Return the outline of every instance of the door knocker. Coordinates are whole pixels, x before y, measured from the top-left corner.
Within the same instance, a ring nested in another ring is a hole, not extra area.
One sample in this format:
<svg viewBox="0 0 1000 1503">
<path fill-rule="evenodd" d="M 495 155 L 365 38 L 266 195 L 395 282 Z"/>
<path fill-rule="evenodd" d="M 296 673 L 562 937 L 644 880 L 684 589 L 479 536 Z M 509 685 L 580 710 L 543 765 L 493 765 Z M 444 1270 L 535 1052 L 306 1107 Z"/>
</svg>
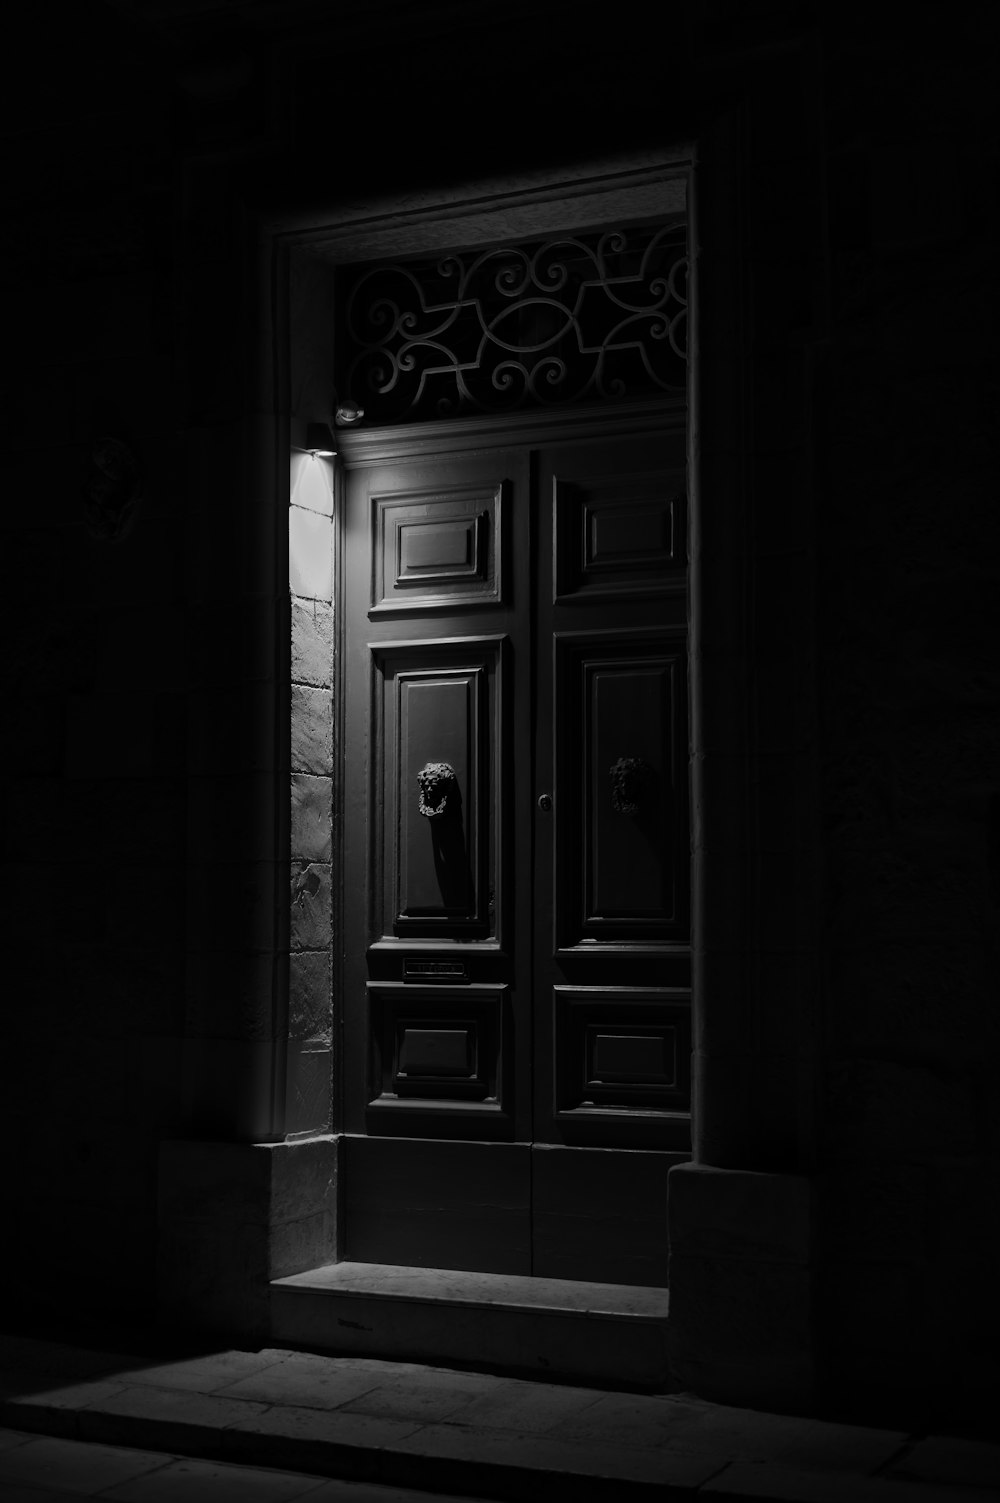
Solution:
<svg viewBox="0 0 1000 1503">
<path fill-rule="evenodd" d="M 642 799 L 644 781 L 649 769 L 647 765 L 640 757 L 622 757 L 610 768 L 611 790 L 611 804 L 616 813 L 631 815 L 638 813 Z"/>
<path fill-rule="evenodd" d="M 443 815 L 448 805 L 448 797 L 450 793 L 457 790 L 457 779 L 454 769 L 447 762 L 427 763 L 417 775 L 419 790 L 419 813 L 428 818 L 437 818 Z"/>
</svg>

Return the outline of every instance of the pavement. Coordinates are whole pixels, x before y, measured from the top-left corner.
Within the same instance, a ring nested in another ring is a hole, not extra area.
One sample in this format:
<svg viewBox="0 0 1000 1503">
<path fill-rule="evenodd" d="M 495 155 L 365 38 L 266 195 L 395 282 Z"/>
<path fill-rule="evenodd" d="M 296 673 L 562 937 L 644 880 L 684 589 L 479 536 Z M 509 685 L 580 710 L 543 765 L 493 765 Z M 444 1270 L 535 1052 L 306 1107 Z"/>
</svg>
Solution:
<svg viewBox="0 0 1000 1503">
<path fill-rule="evenodd" d="M 594 1503 L 754 1500 L 776 1503 L 985 1503 L 1000 1500 L 1000 1446 L 981 1440 L 778 1415 L 714 1404 L 687 1393 L 649 1395 L 563 1385 L 413 1364 L 282 1350 L 201 1350 L 138 1356 L 19 1336 L 0 1337 L 0 1493 L 3 1503 L 69 1503 L 83 1496 L 133 1503 L 262 1503 L 430 1503 L 430 1499 Z"/>
</svg>

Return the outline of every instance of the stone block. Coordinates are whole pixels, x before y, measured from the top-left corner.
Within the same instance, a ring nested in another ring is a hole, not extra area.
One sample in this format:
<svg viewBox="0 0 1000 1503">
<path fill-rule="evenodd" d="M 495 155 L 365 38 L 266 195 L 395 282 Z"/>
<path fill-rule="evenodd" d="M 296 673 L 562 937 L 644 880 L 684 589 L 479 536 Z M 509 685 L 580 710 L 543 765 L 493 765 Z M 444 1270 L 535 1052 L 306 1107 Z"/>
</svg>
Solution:
<svg viewBox="0 0 1000 1503">
<path fill-rule="evenodd" d="M 3 789 L 3 858 L 7 861 L 36 861 L 43 852 L 50 858 L 66 850 L 66 820 L 71 802 L 68 783 L 61 777 L 6 777 Z"/>
<path fill-rule="evenodd" d="M 695 691 L 694 736 L 698 752 L 713 757 L 738 756 L 746 741 L 747 702 L 750 692 L 749 667 L 745 654 L 737 651 L 709 651 L 705 650 L 699 660 L 700 682 Z"/>
<path fill-rule="evenodd" d="M 286 1078 L 285 1131 L 289 1134 L 317 1135 L 329 1132 L 332 1104 L 332 1058 L 330 1049 L 290 1040 L 287 1047 Z"/>
<path fill-rule="evenodd" d="M 182 1045 L 181 1066 L 181 1103 L 182 1119 L 190 1132 L 209 1138 L 255 1141 L 275 1137 L 282 1125 L 276 1119 L 276 1073 L 279 1069 L 279 1047 L 274 1040 L 207 1038 L 185 1038 Z"/>
<path fill-rule="evenodd" d="M 276 884 L 283 879 L 285 867 L 263 861 L 223 860 L 190 864 L 183 871 L 182 881 L 185 900 L 185 935 L 188 951 L 270 951 L 277 943 L 276 918 Z"/>
<path fill-rule="evenodd" d="M 828 1069 L 826 1099 L 827 1154 L 830 1162 L 879 1159 L 906 1162 L 948 1153 L 960 1156 L 975 1152 L 978 1145 L 974 1116 L 975 1102 L 967 1080 L 924 1067 L 870 1059 L 832 1063 Z"/>
<path fill-rule="evenodd" d="M 147 1386 L 135 1385 L 103 1401 L 101 1405 L 80 1411 L 79 1432 L 84 1440 L 108 1441 L 124 1448 L 139 1437 L 146 1436 L 163 1450 L 174 1450 L 190 1455 L 204 1454 L 218 1446 L 220 1433 L 245 1421 L 260 1418 L 266 1407 L 247 1400 L 231 1400 L 208 1394 L 153 1389 Z"/>
<path fill-rule="evenodd" d="M 677 1166 L 668 1174 L 671 1312 L 668 1334 L 671 1368 L 680 1384 L 718 1402 L 739 1402 L 800 1412 L 808 1410 L 815 1392 L 813 1344 L 813 1280 L 808 1265 L 811 1252 L 811 1189 L 805 1177 L 722 1170 L 692 1164 Z"/>
<path fill-rule="evenodd" d="M 329 1049 L 332 1039 L 333 1020 L 330 959 L 329 951 L 293 952 L 289 959 L 289 987 L 288 1030 L 290 1038 L 314 1046 L 321 1045 Z"/>
<path fill-rule="evenodd" d="M 279 1025 L 271 955 L 266 952 L 227 951 L 199 951 L 186 957 L 185 998 L 186 1034 L 192 1038 L 242 1039 L 256 1042 L 274 1039 Z"/>
<path fill-rule="evenodd" d="M 220 685 L 234 685 L 272 680 L 276 677 L 277 654 L 285 651 L 284 641 L 279 641 L 277 624 L 278 610 L 275 600 L 265 596 L 237 599 L 227 596 L 211 596 L 186 603 L 184 619 L 184 665 L 187 682 L 192 690 L 214 690 Z"/>
<path fill-rule="evenodd" d="M 887 1359 L 889 1366 L 913 1360 L 926 1351 L 927 1324 L 918 1265 L 919 1250 L 914 1248 L 909 1258 L 879 1262 L 873 1260 L 827 1264 L 822 1268 L 820 1309 L 827 1328 L 830 1348 L 866 1369 L 864 1376 L 871 1380 L 871 1367 Z M 914 1371 L 912 1386 L 929 1387 L 926 1373 L 921 1377 Z"/>
<path fill-rule="evenodd" d="M 329 460 L 308 453 L 292 452 L 290 478 L 290 500 L 292 505 L 328 516 L 333 515 L 333 470 Z"/>
<path fill-rule="evenodd" d="M 299 1221 L 313 1214 L 319 1209 L 331 1215 L 335 1210 L 337 1190 L 337 1146 L 334 1138 L 318 1137 L 307 1141 L 267 1145 L 271 1168 L 272 1215 L 275 1224 Z"/>
<path fill-rule="evenodd" d="M 296 772 L 330 776 L 332 769 L 332 703 L 329 691 L 297 685 L 291 685 L 291 769 Z"/>
<path fill-rule="evenodd" d="M 811 1254 L 812 1191 L 809 1179 L 802 1176 L 734 1171 L 684 1163 L 671 1169 L 668 1178 L 671 1255 L 699 1258 L 731 1258 L 806 1264 Z"/>
<path fill-rule="evenodd" d="M 273 771 L 280 756 L 280 743 L 277 731 L 280 716 L 273 684 L 244 684 L 236 687 L 220 686 L 191 694 L 187 701 L 186 764 L 190 773 L 197 776 L 221 775 L 227 772 L 242 774 Z"/>
<path fill-rule="evenodd" d="M 332 598 L 332 586 L 333 532 L 331 518 L 298 506 L 290 506 L 289 511 L 289 584 L 292 594 L 300 597 L 330 602 Z"/>
<path fill-rule="evenodd" d="M 120 693 L 123 686 L 147 685 L 161 693 L 168 691 L 179 692 L 187 688 L 185 642 L 186 616 L 182 604 L 178 602 L 153 605 L 135 603 L 103 616 L 95 670 L 95 687 L 101 695 Z"/>
<path fill-rule="evenodd" d="M 36 1495 L 42 1502 L 81 1493 L 81 1479 L 85 1479 L 86 1489 L 93 1495 L 156 1471 L 163 1466 L 163 1455 L 157 1452 L 99 1444 L 87 1444 L 80 1440 L 42 1435 L 4 1454 L 2 1473 L 4 1487 L 8 1497 L 30 1496 L 40 1487 Z"/>
<path fill-rule="evenodd" d="M 717 1055 L 696 1051 L 692 1061 L 696 1105 L 694 1123 L 699 1162 L 724 1167 L 728 1171 L 758 1171 L 767 1165 L 774 1173 L 800 1161 L 812 1138 L 815 1089 L 813 1064 L 807 1054 L 749 1051 L 742 1054 Z M 750 1009 L 756 1004 L 752 984 L 746 984 L 742 999 Z M 752 964 L 752 956 L 747 958 L 747 970 Z"/>
<path fill-rule="evenodd" d="M 187 781 L 187 852 L 189 860 L 206 862 L 239 860 L 266 861 L 274 856 L 274 779 L 266 774 L 246 775 L 190 777 Z"/>
<path fill-rule="evenodd" d="M 179 1027 L 176 1036 L 146 1036 L 130 1041 L 126 1049 L 127 1108 L 128 1120 L 140 1130 L 156 1129 L 159 1136 L 166 1128 L 175 1129 L 180 1116 L 181 1076 L 181 1044 Z"/>
<path fill-rule="evenodd" d="M 336 1259 L 336 1220 L 333 1210 L 317 1212 L 299 1220 L 276 1224 L 271 1228 L 269 1264 L 272 1278 L 285 1277 L 309 1268 L 321 1266 Z"/>
<path fill-rule="evenodd" d="M 174 969 L 168 956 L 176 952 L 177 938 L 182 931 L 184 916 L 184 868 L 180 860 L 146 862 L 141 851 L 136 851 L 135 859 L 111 862 L 104 868 L 102 885 L 106 908 L 108 936 L 114 944 L 133 952 L 155 949 L 160 957 L 160 971 L 164 982 L 173 978 Z M 140 1003 L 138 1012 L 155 1012 Z M 133 995 L 131 1000 L 134 1006 L 138 999 Z"/>
<path fill-rule="evenodd" d="M 754 748 L 762 756 L 794 756 L 814 751 L 818 741 L 818 716 L 815 686 L 817 671 L 804 624 L 800 620 L 796 631 L 792 624 L 798 604 L 793 601 L 788 607 L 788 636 L 771 649 L 771 657 L 764 657 L 764 647 L 753 665 Z M 771 634 L 778 637 L 780 628 L 771 622 Z"/>
<path fill-rule="evenodd" d="M 293 858 L 306 861 L 330 862 L 331 853 L 332 778 L 295 773 L 291 778 L 291 854 Z"/>
<path fill-rule="evenodd" d="M 112 764 L 107 764 L 99 777 L 83 777 L 67 782 L 63 804 L 65 812 L 60 848 L 85 851 L 94 859 L 155 862 L 180 860 L 184 847 L 186 822 L 184 781 L 181 775 L 135 778 L 111 775 Z M 45 820 L 47 811 L 35 811 L 35 819 Z"/>
<path fill-rule="evenodd" d="M 85 605 L 97 600 L 114 609 L 159 603 L 171 606 L 182 597 L 185 565 L 190 556 L 197 556 L 201 551 L 187 546 L 176 516 L 168 519 L 154 517 L 139 498 L 126 532 L 112 544 L 88 532 L 82 521 L 78 530 L 65 528 L 62 540 L 65 560 L 62 567 L 66 600 L 72 605 Z"/>
<path fill-rule="evenodd" d="M 67 704 L 56 692 L 45 694 L 32 694 L 28 697 L 6 698 L 4 721 L 0 727 L 0 763 L 8 775 L 49 776 L 61 774 L 65 764 Z"/>
<path fill-rule="evenodd" d="M 993 1490 L 1000 1494 L 1000 1446 L 948 1436 L 930 1436 L 920 1440 L 886 1472 L 888 1477 L 912 1480 L 925 1484 L 948 1483 L 962 1487 Z"/>
<path fill-rule="evenodd" d="M 705 1363 L 709 1357 L 748 1362 L 761 1353 L 786 1359 L 809 1356 L 811 1348 L 811 1278 L 808 1270 L 793 1264 L 737 1258 L 693 1258 L 670 1256 L 671 1317 L 669 1334 L 672 1364 L 677 1371 L 675 1357 L 694 1357 Z"/>
<path fill-rule="evenodd" d="M 180 1031 L 183 1014 L 183 963 L 172 947 L 172 933 L 165 923 L 159 945 L 154 934 L 146 934 L 144 948 L 122 943 L 71 943 L 66 946 L 65 990 L 61 997 L 49 999 L 50 1020 L 55 1021 L 55 1008 L 61 1004 L 66 1010 L 62 1024 L 71 1037 L 79 1032 L 107 1047 L 107 1040 L 133 1039 L 147 1033 L 168 1034 Z M 109 929 L 108 938 L 119 937 Z"/>
<path fill-rule="evenodd" d="M 928 1250 L 931 1258 L 960 1262 L 985 1255 L 986 1250 L 1000 1246 L 1000 1175 L 995 1157 L 976 1156 L 969 1158 L 934 1157 L 928 1164 L 926 1174 L 928 1229 Z"/>
<path fill-rule="evenodd" d="M 332 1137 L 305 1143 L 266 1144 L 178 1141 L 162 1143 L 160 1159 L 158 1297 L 161 1311 L 181 1320 L 262 1339 L 267 1329 L 270 1281 L 332 1259 L 335 1247 L 336 1145 Z"/>
<path fill-rule="evenodd" d="M 332 935 L 331 867 L 329 863 L 311 862 L 304 865 L 295 862 L 292 867 L 291 884 L 290 944 L 292 949 L 314 950 L 330 947 Z"/>
<path fill-rule="evenodd" d="M 836 1262 L 884 1260 L 898 1263 L 923 1253 L 927 1196 L 926 1171 L 919 1165 L 865 1161 L 832 1169 L 817 1180 L 817 1203 L 824 1256 Z"/>
<path fill-rule="evenodd" d="M 331 687 L 334 646 L 334 626 L 332 609 L 318 600 L 291 599 L 291 676 L 294 683 L 307 684 L 323 688 Z"/>
<path fill-rule="evenodd" d="M 270 1184 L 270 1157 L 265 1146 L 233 1142 L 207 1142 L 203 1140 L 167 1140 L 161 1145 L 160 1167 L 159 1212 L 162 1220 L 188 1222 L 211 1220 L 242 1225 L 260 1217 L 267 1202 Z"/>
</svg>

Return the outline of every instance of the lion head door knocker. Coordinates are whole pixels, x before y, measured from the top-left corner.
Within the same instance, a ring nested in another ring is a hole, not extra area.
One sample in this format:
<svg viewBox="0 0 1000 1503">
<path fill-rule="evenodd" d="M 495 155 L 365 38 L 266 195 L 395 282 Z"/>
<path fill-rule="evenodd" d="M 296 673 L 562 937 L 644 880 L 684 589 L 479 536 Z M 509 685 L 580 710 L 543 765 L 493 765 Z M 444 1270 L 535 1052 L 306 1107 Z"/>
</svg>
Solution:
<svg viewBox="0 0 1000 1503">
<path fill-rule="evenodd" d="M 620 757 L 610 769 L 611 791 L 611 801 L 614 811 L 619 814 L 634 815 L 638 813 L 642 803 L 648 776 L 651 770 L 641 758 L 633 757 Z"/>
<path fill-rule="evenodd" d="M 417 775 L 419 790 L 419 813 L 427 818 L 434 819 L 443 816 L 448 806 L 449 795 L 457 792 L 457 779 L 454 769 L 446 761 L 436 763 L 427 763 Z"/>
</svg>

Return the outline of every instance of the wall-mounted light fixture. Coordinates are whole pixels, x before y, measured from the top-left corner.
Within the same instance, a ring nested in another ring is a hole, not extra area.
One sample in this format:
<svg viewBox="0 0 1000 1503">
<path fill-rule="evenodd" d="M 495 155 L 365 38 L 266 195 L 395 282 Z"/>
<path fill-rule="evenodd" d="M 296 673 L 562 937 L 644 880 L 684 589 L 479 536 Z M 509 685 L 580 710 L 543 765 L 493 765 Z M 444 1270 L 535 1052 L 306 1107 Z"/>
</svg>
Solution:
<svg viewBox="0 0 1000 1503">
<path fill-rule="evenodd" d="M 346 399 L 338 402 L 335 408 L 335 421 L 338 426 L 348 426 L 358 423 L 364 415 L 364 409 L 357 403 Z"/>
<path fill-rule="evenodd" d="M 337 451 L 331 423 L 323 422 L 314 422 L 307 425 L 305 447 L 306 452 L 318 457 L 333 457 Z"/>
</svg>

